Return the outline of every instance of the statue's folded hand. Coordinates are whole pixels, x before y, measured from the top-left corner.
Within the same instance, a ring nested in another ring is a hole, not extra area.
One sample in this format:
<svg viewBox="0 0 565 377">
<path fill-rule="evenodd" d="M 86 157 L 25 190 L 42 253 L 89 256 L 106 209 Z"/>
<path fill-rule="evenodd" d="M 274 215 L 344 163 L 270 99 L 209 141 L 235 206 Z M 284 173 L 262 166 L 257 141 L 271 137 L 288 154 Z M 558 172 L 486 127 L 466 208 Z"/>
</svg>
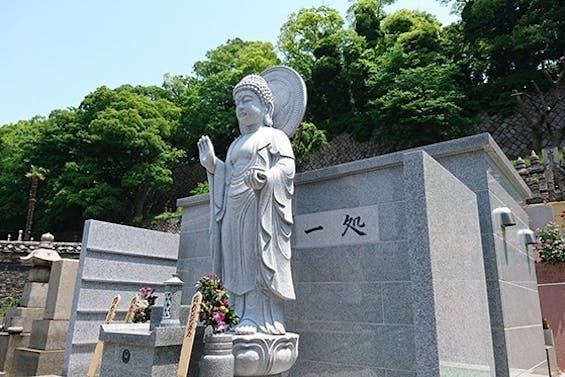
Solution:
<svg viewBox="0 0 565 377">
<path fill-rule="evenodd" d="M 257 169 L 250 169 L 245 176 L 244 181 L 246 185 L 254 190 L 261 190 L 264 186 L 267 180 L 267 176 L 263 170 Z"/>
</svg>

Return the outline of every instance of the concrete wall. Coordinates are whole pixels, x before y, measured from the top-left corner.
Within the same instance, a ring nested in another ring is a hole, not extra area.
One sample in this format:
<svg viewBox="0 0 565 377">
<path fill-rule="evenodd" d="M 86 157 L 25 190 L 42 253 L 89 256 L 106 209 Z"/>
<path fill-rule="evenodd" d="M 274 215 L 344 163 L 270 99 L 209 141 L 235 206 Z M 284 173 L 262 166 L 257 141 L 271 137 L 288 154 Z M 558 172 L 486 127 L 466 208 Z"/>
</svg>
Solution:
<svg viewBox="0 0 565 377">
<path fill-rule="evenodd" d="M 565 302 L 565 264 L 561 264 L 551 265 L 543 263 L 539 263 L 536 267 L 538 279 L 538 287 L 543 318 L 547 320 L 549 326 L 553 333 L 554 347 L 558 365 L 561 370 L 565 370 L 565 312 L 563 303 Z"/>
<path fill-rule="evenodd" d="M 561 370 L 565 370 L 565 312 L 563 304 L 565 297 L 565 264 L 561 263 L 556 264 L 536 263 L 536 271 L 541 310 L 543 318 L 547 320 L 549 327 L 553 334 L 554 343 L 552 348 L 555 352 L 557 364 Z M 533 230 L 541 227 L 552 221 L 560 228 L 562 233 L 565 228 L 565 219 L 560 216 L 563 211 L 564 202 L 554 202 L 554 203 L 531 205 L 526 208 L 530 221 L 530 225 Z"/>
</svg>

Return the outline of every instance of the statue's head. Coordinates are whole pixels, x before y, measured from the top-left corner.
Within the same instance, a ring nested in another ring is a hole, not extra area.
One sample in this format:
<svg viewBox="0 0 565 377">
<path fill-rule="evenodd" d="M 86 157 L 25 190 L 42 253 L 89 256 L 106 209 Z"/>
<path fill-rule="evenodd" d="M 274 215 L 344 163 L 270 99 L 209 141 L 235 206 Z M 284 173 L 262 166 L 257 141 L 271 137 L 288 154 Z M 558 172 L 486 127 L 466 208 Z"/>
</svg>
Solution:
<svg viewBox="0 0 565 377">
<path fill-rule="evenodd" d="M 274 109 L 274 101 L 272 92 L 264 78 L 258 75 L 252 74 L 244 77 L 233 89 L 233 97 L 236 99 L 237 94 L 243 91 L 249 91 L 254 93 L 260 100 L 266 109 L 264 120 L 264 125 L 269 126 L 273 125 L 272 117 Z"/>
</svg>

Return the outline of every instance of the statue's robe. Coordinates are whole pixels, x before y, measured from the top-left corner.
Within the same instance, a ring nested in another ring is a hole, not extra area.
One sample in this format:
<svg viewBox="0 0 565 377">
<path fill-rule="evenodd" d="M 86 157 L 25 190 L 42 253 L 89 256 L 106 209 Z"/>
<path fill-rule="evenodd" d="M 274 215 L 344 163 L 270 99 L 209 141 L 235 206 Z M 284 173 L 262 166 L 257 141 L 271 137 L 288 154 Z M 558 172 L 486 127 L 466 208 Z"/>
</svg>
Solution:
<svg viewBox="0 0 565 377">
<path fill-rule="evenodd" d="M 226 288 L 235 295 L 243 295 L 257 289 L 268 292 L 283 300 L 290 300 L 295 298 L 290 266 L 291 252 L 290 239 L 293 220 L 292 213 L 293 180 L 295 173 L 294 156 L 288 136 L 278 129 L 264 126 L 253 133 L 242 135 L 231 144 L 225 162 L 217 160 L 214 174 L 209 174 L 211 206 L 211 244 L 215 269 L 221 276 Z M 247 186 L 244 181 L 247 174 L 254 169 L 262 170 L 267 178 L 264 186 L 258 191 Z"/>
</svg>

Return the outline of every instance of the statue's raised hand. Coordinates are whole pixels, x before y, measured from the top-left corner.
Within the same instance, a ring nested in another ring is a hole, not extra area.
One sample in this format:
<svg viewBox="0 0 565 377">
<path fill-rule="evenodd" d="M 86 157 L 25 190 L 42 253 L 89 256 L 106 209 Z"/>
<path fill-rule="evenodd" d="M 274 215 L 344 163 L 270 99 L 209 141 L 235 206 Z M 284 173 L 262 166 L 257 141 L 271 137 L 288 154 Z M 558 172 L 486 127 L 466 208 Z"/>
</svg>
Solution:
<svg viewBox="0 0 565 377">
<path fill-rule="evenodd" d="M 214 174 L 216 162 L 216 156 L 214 150 L 213 144 L 208 136 L 202 136 L 197 143 L 199 151 L 199 157 L 201 165 L 206 168 L 207 171 Z"/>
</svg>

